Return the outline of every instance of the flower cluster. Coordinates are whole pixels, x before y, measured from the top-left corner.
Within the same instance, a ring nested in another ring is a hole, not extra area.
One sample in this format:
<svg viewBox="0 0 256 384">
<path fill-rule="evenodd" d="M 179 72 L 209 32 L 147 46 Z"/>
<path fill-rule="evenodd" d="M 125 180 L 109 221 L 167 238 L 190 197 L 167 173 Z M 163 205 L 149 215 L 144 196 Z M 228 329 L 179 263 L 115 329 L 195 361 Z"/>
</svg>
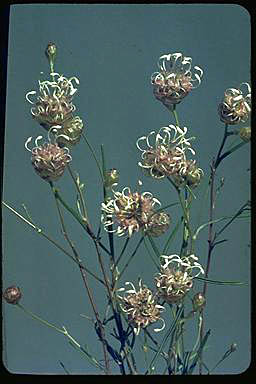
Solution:
<svg viewBox="0 0 256 384">
<path fill-rule="evenodd" d="M 184 297 L 188 291 L 192 288 L 193 284 L 193 279 L 200 274 L 204 274 L 204 271 L 201 265 L 197 262 L 198 258 L 194 255 L 190 255 L 182 258 L 176 254 L 168 256 L 163 255 L 161 256 L 165 261 L 163 265 L 161 265 L 161 271 L 156 275 L 155 280 L 158 296 L 167 302 L 171 304 L 175 303 L 179 303 Z M 194 274 L 195 269 L 198 271 Z"/>
<path fill-rule="evenodd" d="M 187 160 L 185 152 L 190 151 L 194 156 L 195 152 L 191 147 L 189 140 L 185 136 L 188 128 L 184 127 L 183 130 L 178 126 L 170 125 L 167 127 L 162 127 L 157 134 L 155 131 L 150 132 L 148 136 L 143 136 L 138 139 L 136 143 L 137 147 L 142 153 L 141 157 L 142 161 L 137 164 L 149 175 L 154 178 L 159 179 L 166 177 L 171 177 L 177 186 L 181 186 L 188 185 L 194 187 L 198 185 L 203 174 L 202 170 L 196 166 L 195 160 Z M 143 142 L 147 145 L 141 148 L 141 142 Z M 154 136 L 154 142 L 152 139 Z"/>
<path fill-rule="evenodd" d="M 151 83 L 153 86 L 153 92 L 156 98 L 169 108 L 176 104 L 180 103 L 184 97 L 188 95 L 190 91 L 200 85 L 203 72 L 201 68 L 196 65 L 194 68 L 196 72 L 192 75 L 192 58 L 184 56 L 182 53 L 171 53 L 160 56 L 158 63 L 159 71 L 152 74 L 151 79 Z"/>
<path fill-rule="evenodd" d="M 138 335 L 141 328 L 146 328 L 147 326 L 160 320 L 163 322 L 163 326 L 160 328 L 154 329 L 155 333 L 161 331 L 165 326 L 164 320 L 160 317 L 162 312 L 165 308 L 157 303 L 157 299 L 155 295 L 153 295 L 152 291 L 143 284 L 141 279 L 139 279 L 139 288 L 138 292 L 132 282 L 128 282 L 124 283 L 131 286 L 133 288 L 125 291 L 125 287 L 118 290 L 119 292 L 126 291 L 124 296 L 117 295 L 120 301 L 120 306 L 123 311 L 128 314 L 128 320 L 130 324 L 133 328 L 136 335 Z"/>
<path fill-rule="evenodd" d="M 141 194 L 138 192 L 131 192 L 131 188 L 127 187 L 120 192 L 113 190 L 114 198 L 106 201 L 102 203 L 102 221 L 105 227 L 108 232 L 116 232 L 119 237 L 127 233 L 129 237 L 135 232 L 137 232 L 141 230 L 146 233 L 149 232 L 152 236 L 157 236 L 165 232 L 168 228 L 170 220 L 169 215 L 163 212 L 156 212 L 154 209 L 155 204 L 161 205 L 159 201 L 149 192 L 145 192 Z M 117 225 L 117 228 L 113 229 L 112 225 Z"/>
<path fill-rule="evenodd" d="M 32 140 L 32 136 L 28 138 L 25 144 L 26 149 L 31 152 L 31 161 L 34 168 L 37 174 L 43 179 L 47 181 L 55 181 L 61 177 L 64 172 L 66 166 L 72 159 L 70 154 L 68 148 L 60 148 L 57 143 L 46 142 L 41 145 L 38 144 L 38 142 L 43 136 L 38 136 L 35 140 L 35 146 L 32 150 L 28 148 L 28 143 Z"/>
<path fill-rule="evenodd" d="M 79 142 L 83 127 L 83 122 L 79 116 L 74 116 L 73 114 L 76 109 L 75 105 L 73 103 L 73 98 L 77 90 L 73 84 L 79 85 L 79 81 L 77 77 L 74 76 L 69 79 L 57 73 L 53 72 L 51 74 L 53 80 L 39 81 L 39 93 L 35 101 L 31 101 L 31 96 L 38 93 L 35 91 L 31 91 L 26 94 L 27 101 L 32 104 L 31 113 L 34 119 L 47 130 L 51 130 L 56 136 L 56 140 L 59 145 L 72 146 Z"/>
<path fill-rule="evenodd" d="M 224 123 L 232 125 L 237 124 L 241 122 L 245 122 L 248 118 L 251 111 L 251 86 L 247 83 L 242 83 L 239 88 L 230 88 L 225 91 L 223 101 L 219 105 L 219 112 L 220 118 Z M 241 88 L 244 85 L 246 89 L 244 92 Z"/>
<path fill-rule="evenodd" d="M 30 103 L 34 105 L 31 109 L 31 114 L 37 121 L 50 127 L 57 124 L 61 124 L 70 118 L 75 110 L 76 109 L 72 101 L 74 95 L 77 91 L 72 82 L 73 81 L 77 84 L 79 84 L 79 80 L 75 77 L 67 78 L 57 73 L 50 73 L 54 80 L 52 81 L 47 80 L 43 81 L 39 81 L 39 94 L 37 97 L 35 102 L 30 100 L 30 96 L 36 94 L 36 91 L 31 91 L 26 94 L 26 98 Z"/>
</svg>

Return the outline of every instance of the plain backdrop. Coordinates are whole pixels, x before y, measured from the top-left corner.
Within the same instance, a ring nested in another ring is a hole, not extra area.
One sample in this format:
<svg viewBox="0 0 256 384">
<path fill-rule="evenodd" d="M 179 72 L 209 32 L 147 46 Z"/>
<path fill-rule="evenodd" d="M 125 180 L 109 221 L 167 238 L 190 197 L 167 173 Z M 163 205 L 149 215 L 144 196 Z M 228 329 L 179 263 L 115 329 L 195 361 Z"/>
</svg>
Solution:
<svg viewBox="0 0 256 384">
<path fill-rule="evenodd" d="M 53 197 L 48 184 L 37 176 L 31 165 L 29 152 L 25 150 L 24 143 L 29 136 L 45 135 L 45 131 L 30 117 L 30 105 L 25 99 L 25 93 L 38 88 L 38 80 L 47 78 L 49 70 L 44 51 L 49 42 L 53 42 L 59 47 L 55 70 L 67 77 L 76 76 L 80 79 L 79 91 L 74 100 L 78 113 L 85 122 L 85 135 L 100 157 L 100 144 L 104 145 L 107 168 L 117 168 L 120 174 L 120 189 L 129 185 L 134 191 L 138 186 L 138 179 L 143 181 L 140 191 L 150 191 L 165 205 L 178 200 L 175 192 L 166 181 L 158 182 L 144 176 L 137 165 L 141 155 L 135 144 L 139 137 L 174 122 L 173 117 L 153 96 L 150 76 L 156 69 L 159 56 L 166 53 L 181 52 L 204 70 L 201 86 L 190 94 L 177 108 L 181 126 L 188 127 L 190 136 L 196 136 L 193 146 L 196 151 L 196 158 L 205 175 L 201 185 L 195 192 L 197 197 L 193 204 L 192 214 L 194 226 L 208 221 L 209 202 L 203 198 L 209 175 L 209 165 L 222 140 L 224 125 L 219 119 L 217 108 L 225 90 L 230 87 L 238 87 L 241 82 L 250 81 L 250 16 L 245 8 L 230 4 L 161 4 L 157 5 L 113 4 L 71 5 L 27 4 L 11 6 L 9 36 L 4 160 L 4 200 L 24 215 L 22 204 L 25 204 L 34 222 L 67 248 L 61 232 Z M 93 316 L 77 266 L 52 245 L 19 220 L 14 214 L 3 207 L 3 286 L 18 285 L 23 291 L 22 304 L 41 317 L 59 326 L 64 325 L 81 345 L 87 344 L 94 355 L 100 356 L 101 348 L 90 321 L 80 315 Z M 249 219 L 239 219 L 222 236 L 229 241 L 217 246 L 213 256 L 210 274 L 211 279 L 244 282 L 242 286 L 208 285 L 205 329 L 212 329 L 205 356 L 208 367 L 212 368 L 234 341 L 237 345 L 237 351 L 215 370 L 219 374 L 236 374 L 245 371 L 250 363 L 250 246 Z M 14 306 L 3 304 L 4 365 L 11 373 L 63 374 L 62 362 L 71 374 L 95 374 L 99 373 L 59 334 L 35 321 Z M 247 144 L 225 160 L 217 172 L 217 185 L 224 176 L 226 182 L 217 197 L 215 218 L 233 215 L 249 198 L 250 145 Z M 81 141 L 72 152 L 72 169 L 78 172 L 84 184 L 89 215 L 95 231 L 99 223 L 102 194 L 99 175 L 93 158 L 85 143 Z M 93 245 L 67 213 L 65 217 L 71 236 L 83 259 L 92 270 L 100 274 Z M 143 246 L 121 281 L 137 281 L 139 275 L 148 286 L 152 286 L 152 276 L 157 272 Z M 65 200 L 75 207 L 76 194 L 67 171 L 57 183 Z M 205 266 L 207 251 L 207 229 L 202 231 L 195 250 L 201 262 Z M 98 308 L 104 308 L 105 299 L 100 286 L 90 279 Z M 187 350 L 195 341 L 195 322 L 186 327 Z M 177 236 L 168 254 L 179 252 L 181 238 Z M 173 228 L 179 216 L 179 208 L 170 210 Z M 139 240 L 139 234 L 130 241 L 127 257 Z M 142 352 L 138 361 L 142 373 L 145 365 Z M 120 250 L 125 239 L 115 241 Z M 197 282 L 194 291 L 202 290 L 202 284 Z M 107 244 L 107 237 L 103 230 L 101 239 Z M 163 244 L 160 238 L 156 244 Z"/>
</svg>

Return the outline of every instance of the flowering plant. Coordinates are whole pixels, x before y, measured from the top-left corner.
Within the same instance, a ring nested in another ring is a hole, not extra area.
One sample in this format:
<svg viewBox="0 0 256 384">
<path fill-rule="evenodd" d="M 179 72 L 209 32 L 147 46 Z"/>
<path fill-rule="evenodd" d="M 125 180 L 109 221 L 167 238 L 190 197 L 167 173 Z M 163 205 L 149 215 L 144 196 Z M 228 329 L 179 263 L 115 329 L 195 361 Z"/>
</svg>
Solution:
<svg viewBox="0 0 256 384">
<path fill-rule="evenodd" d="M 226 240 L 219 240 L 219 235 L 237 219 L 250 210 L 250 202 L 246 201 L 232 217 L 215 218 L 216 196 L 218 188 L 216 184 L 216 172 L 223 160 L 250 141 L 250 126 L 231 130 L 229 125 L 233 126 L 247 121 L 251 111 L 251 91 L 249 83 L 242 83 L 240 87 L 227 89 L 218 108 L 220 120 L 225 123 L 222 142 L 216 156 L 210 163 L 211 174 L 209 179 L 210 203 L 209 220 L 195 228 L 192 221 L 192 205 L 205 172 L 197 165 L 196 154 L 190 143 L 196 138 L 190 135 L 190 129 L 180 126 L 176 107 L 202 82 L 203 70 L 196 65 L 192 70 L 192 59 L 180 53 L 170 53 L 160 56 L 158 63 L 159 71 L 150 76 L 155 98 L 168 108 L 175 122 L 137 138 L 138 165 L 146 176 L 156 183 L 162 178 L 169 184 L 179 200 L 164 206 L 151 192 L 119 187 L 119 174 L 117 169 L 107 169 L 103 148 L 100 162 L 83 131 L 84 126 L 82 118 L 74 115 L 76 108 L 73 101 L 79 82 L 78 77 L 67 78 L 54 71 L 57 46 L 50 42 L 46 50 L 50 68 L 50 79 L 39 82 L 39 92 L 31 91 L 26 94 L 27 101 L 32 104 L 31 116 L 45 130 L 46 138 L 42 145 L 39 141 L 44 138 L 40 134 L 35 140 L 35 147 L 29 148 L 32 136 L 25 141 L 25 148 L 31 152 L 31 163 L 37 175 L 49 184 L 56 206 L 62 232 L 70 250 L 66 250 L 33 222 L 31 218 L 26 218 L 4 201 L 4 206 L 75 262 L 79 270 L 94 316 L 92 320 L 95 333 L 102 348 L 102 356 L 93 356 L 63 327 L 59 327 L 31 312 L 21 303 L 21 299 L 26 303 L 26 297 L 20 288 L 15 285 L 6 288 L 2 294 L 6 302 L 15 306 L 42 324 L 65 336 L 71 345 L 77 349 L 100 372 L 110 374 L 117 371 L 121 374 L 157 374 L 156 363 L 163 358 L 158 372 L 178 375 L 191 374 L 196 372 L 209 374 L 237 348 L 233 343 L 213 368 L 208 367 L 204 354 L 211 331 L 206 329 L 204 314 L 207 303 L 207 287 L 209 283 L 238 285 L 238 282 L 213 281 L 209 278 L 211 257 L 216 246 Z M 103 196 L 100 208 L 101 214 L 98 232 L 92 227 L 86 207 L 86 194 L 79 176 L 71 170 L 72 158 L 76 156 L 75 147 L 83 139 L 96 162 L 102 182 Z M 63 209 L 80 225 L 82 233 L 87 234 L 94 247 L 101 276 L 92 270 L 74 244 L 66 227 Z M 143 256 L 145 252 L 149 253 L 156 271 L 146 285 L 141 276 L 134 276 L 138 281 L 138 290 L 134 283 L 125 280 L 125 272 L 139 254 Z M 67 169 L 77 194 L 76 207 L 65 201 L 60 190 L 55 184 Z M 90 283 L 89 277 L 101 285 L 105 300 L 105 316 L 99 310 Z M 197 248 L 198 234 L 204 229 L 208 229 L 208 250 L 206 266 Z M 195 326 L 195 343 L 188 351 L 184 344 L 185 325 L 191 321 Z M 137 343 L 142 343 L 146 367 L 139 366 L 136 348 Z M 172 240 L 181 228 L 180 251 L 173 249 Z M 230 136 L 237 136 L 239 143 L 226 149 L 226 142 Z M 171 208 L 178 204 L 181 218 L 175 223 Z M 126 238 L 118 258 L 114 243 Z M 138 236 L 139 240 L 135 248 L 129 250 L 130 238 Z M 101 228 L 105 229 L 108 243 L 100 236 Z M 226 220 L 225 224 L 216 231 L 215 223 Z M 152 330 L 160 336 L 157 340 L 152 335 Z M 132 287 L 126 290 L 123 285 Z M 247 89 L 243 93 L 242 86 Z"/>
</svg>

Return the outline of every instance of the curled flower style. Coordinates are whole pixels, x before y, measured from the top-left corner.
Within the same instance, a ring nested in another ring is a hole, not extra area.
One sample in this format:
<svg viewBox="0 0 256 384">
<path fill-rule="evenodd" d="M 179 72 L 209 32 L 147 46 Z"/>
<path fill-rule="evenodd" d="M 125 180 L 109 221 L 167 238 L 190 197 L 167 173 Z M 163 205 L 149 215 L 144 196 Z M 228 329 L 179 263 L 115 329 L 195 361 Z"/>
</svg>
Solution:
<svg viewBox="0 0 256 384">
<path fill-rule="evenodd" d="M 251 111 L 251 86 L 247 83 L 242 83 L 239 88 L 230 88 L 225 91 L 223 100 L 220 104 L 218 109 L 221 121 L 227 124 L 233 125 L 241 122 L 245 122 L 248 118 Z M 242 85 L 245 85 L 246 91 L 241 90 Z"/>
<path fill-rule="evenodd" d="M 62 125 L 53 125 L 50 130 L 56 137 L 56 142 L 57 142 L 59 146 L 65 146 L 69 148 L 70 148 L 79 143 L 82 134 L 83 128 L 83 123 L 82 119 L 78 116 L 75 116 L 66 121 L 64 121 Z"/>
<path fill-rule="evenodd" d="M 185 161 L 182 167 L 178 173 L 172 175 L 172 179 L 176 186 L 179 187 L 184 187 L 187 185 L 191 188 L 196 188 L 199 184 L 203 175 L 204 175 L 203 171 L 201 168 L 197 167 L 196 162 L 195 160 L 185 160 Z"/>
<path fill-rule="evenodd" d="M 154 237 L 157 237 L 163 234 L 168 230 L 170 223 L 170 215 L 164 212 L 155 212 L 148 220 L 148 227 L 147 234 Z"/>
<path fill-rule="evenodd" d="M 64 172 L 66 166 L 72 159 L 70 154 L 68 148 L 60 148 L 57 143 L 46 142 L 41 145 L 38 144 L 38 142 L 43 136 L 38 136 L 35 140 L 36 145 L 32 150 L 28 148 L 28 143 L 32 140 L 32 136 L 28 138 L 25 144 L 25 148 L 32 153 L 31 160 L 32 164 L 37 174 L 43 179 L 47 181 L 55 181 L 61 177 Z"/>
<path fill-rule="evenodd" d="M 161 317 L 161 312 L 165 310 L 165 308 L 157 303 L 157 298 L 148 287 L 143 284 L 141 279 L 139 279 L 139 288 L 138 292 L 132 282 L 128 282 L 124 283 L 127 285 L 131 285 L 132 289 L 125 290 L 125 288 L 121 288 L 117 291 L 125 291 L 125 294 L 124 296 L 117 295 L 120 301 L 120 306 L 123 311 L 128 314 L 128 320 L 134 330 L 134 332 L 137 336 L 139 333 L 141 328 L 145 328 L 149 325 L 158 321 L 161 320 L 163 324 L 161 328 L 154 329 L 155 332 L 158 332 L 164 329 L 165 325 L 164 321 Z"/>
<path fill-rule="evenodd" d="M 105 227 L 108 232 L 115 232 L 119 237 L 127 233 L 129 237 L 135 232 L 142 230 L 146 232 L 149 228 L 149 222 L 154 211 L 153 209 L 155 205 L 161 203 L 149 192 L 145 192 L 141 194 L 138 192 L 131 192 L 130 187 L 125 187 L 121 193 L 113 190 L 114 198 L 102 203 L 102 209 L 103 213 L 102 217 L 102 221 Z M 117 224 L 117 229 L 112 229 L 112 225 Z"/>
<path fill-rule="evenodd" d="M 31 113 L 34 118 L 47 129 L 53 125 L 61 124 L 72 117 L 72 113 L 75 111 L 75 107 L 72 101 L 74 95 L 78 89 L 74 87 L 73 82 L 79 85 L 79 80 L 75 77 L 67 78 L 57 73 L 51 73 L 51 76 L 55 79 L 52 81 L 47 80 L 43 81 L 39 81 L 39 94 L 36 99 L 36 101 L 31 101 L 30 96 L 36 94 L 36 91 L 31 91 L 26 94 L 26 98 L 28 102 L 34 105 L 31 109 Z"/>
<path fill-rule="evenodd" d="M 195 152 L 191 147 L 189 140 L 185 136 L 187 132 L 187 128 L 185 126 L 182 130 L 179 126 L 170 125 L 167 127 L 162 127 L 157 134 L 155 131 L 150 132 L 148 136 L 143 136 L 138 139 L 136 143 L 137 147 L 142 153 L 141 157 L 143 161 L 137 164 L 144 169 L 147 173 L 154 178 L 160 179 L 166 176 L 170 176 L 178 174 L 186 165 L 186 151 L 189 150 L 193 155 Z M 139 143 L 145 141 L 146 147 L 142 148 Z M 150 143 L 152 136 L 155 136 L 154 143 Z"/>
<path fill-rule="evenodd" d="M 193 284 L 193 279 L 200 274 L 204 274 L 204 271 L 201 265 L 197 262 L 198 258 L 194 255 L 190 255 L 182 258 L 175 254 L 168 256 L 162 255 L 161 257 L 166 261 L 161 267 L 161 271 L 156 275 L 155 280 L 158 296 L 164 300 L 168 303 L 179 303 L 184 297 L 188 291 L 192 288 Z"/>
<path fill-rule="evenodd" d="M 203 70 L 197 66 L 194 67 L 195 73 L 192 73 L 192 58 L 184 56 L 182 53 L 171 53 L 160 56 L 158 63 L 159 71 L 152 74 L 151 79 L 151 83 L 153 86 L 153 92 L 156 98 L 169 108 L 176 104 L 180 103 L 184 97 L 188 95 L 190 91 L 200 85 L 203 74 Z"/>
</svg>

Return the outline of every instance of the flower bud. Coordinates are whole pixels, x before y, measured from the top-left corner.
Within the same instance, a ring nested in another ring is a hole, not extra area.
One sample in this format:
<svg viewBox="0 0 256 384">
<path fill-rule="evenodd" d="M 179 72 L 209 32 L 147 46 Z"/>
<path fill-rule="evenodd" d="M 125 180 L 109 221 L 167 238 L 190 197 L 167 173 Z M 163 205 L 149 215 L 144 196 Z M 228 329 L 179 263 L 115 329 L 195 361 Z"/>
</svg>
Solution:
<svg viewBox="0 0 256 384">
<path fill-rule="evenodd" d="M 237 344 L 236 343 L 232 343 L 230 347 L 230 351 L 233 352 L 235 352 L 237 349 Z"/>
<path fill-rule="evenodd" d="M 251 127 L 242 127 L 241 129 L 240 127 L 239 133 L 238 133 L 241 139 L 245 142 L 249 142 L 251 138 Z"/>
<path fill-rule="evenodd" d="M 117 170 L 116 169 L 112 169 L 106 172 L 104 184 L 106 188 L 110 188 L 113 184 L 118 183 L 119 179 L 119 174 Z"/>
<path fill-rule="evenodd" d="M 206 303 L 206 299 L 204 295 L 200 292 L 196 294 L 195 294 L 192 301 L 193 309 L 195 311 L 197 311 L 203 309 L 203 307 L 204 307 Z"/>
<path fill-rule="evenodd" d="M 7 303 L 15 305 L 16 303 L 17 305 L 20 299 L 21 299 L 22 295 L 20 288 L 15 286 L 10 286 L 12 287 L 9 287 L 4 291 L 3 296 Z"/>
<path fill-rule="evenodd" d="M 50 61 L 53 61 L 55 59 L 57 52 L 57 46 L 53 43 L 50 42 L 47 46 L 46 51 L 45 49 L 45 53 L 47 57 Z"/>
</svg>

